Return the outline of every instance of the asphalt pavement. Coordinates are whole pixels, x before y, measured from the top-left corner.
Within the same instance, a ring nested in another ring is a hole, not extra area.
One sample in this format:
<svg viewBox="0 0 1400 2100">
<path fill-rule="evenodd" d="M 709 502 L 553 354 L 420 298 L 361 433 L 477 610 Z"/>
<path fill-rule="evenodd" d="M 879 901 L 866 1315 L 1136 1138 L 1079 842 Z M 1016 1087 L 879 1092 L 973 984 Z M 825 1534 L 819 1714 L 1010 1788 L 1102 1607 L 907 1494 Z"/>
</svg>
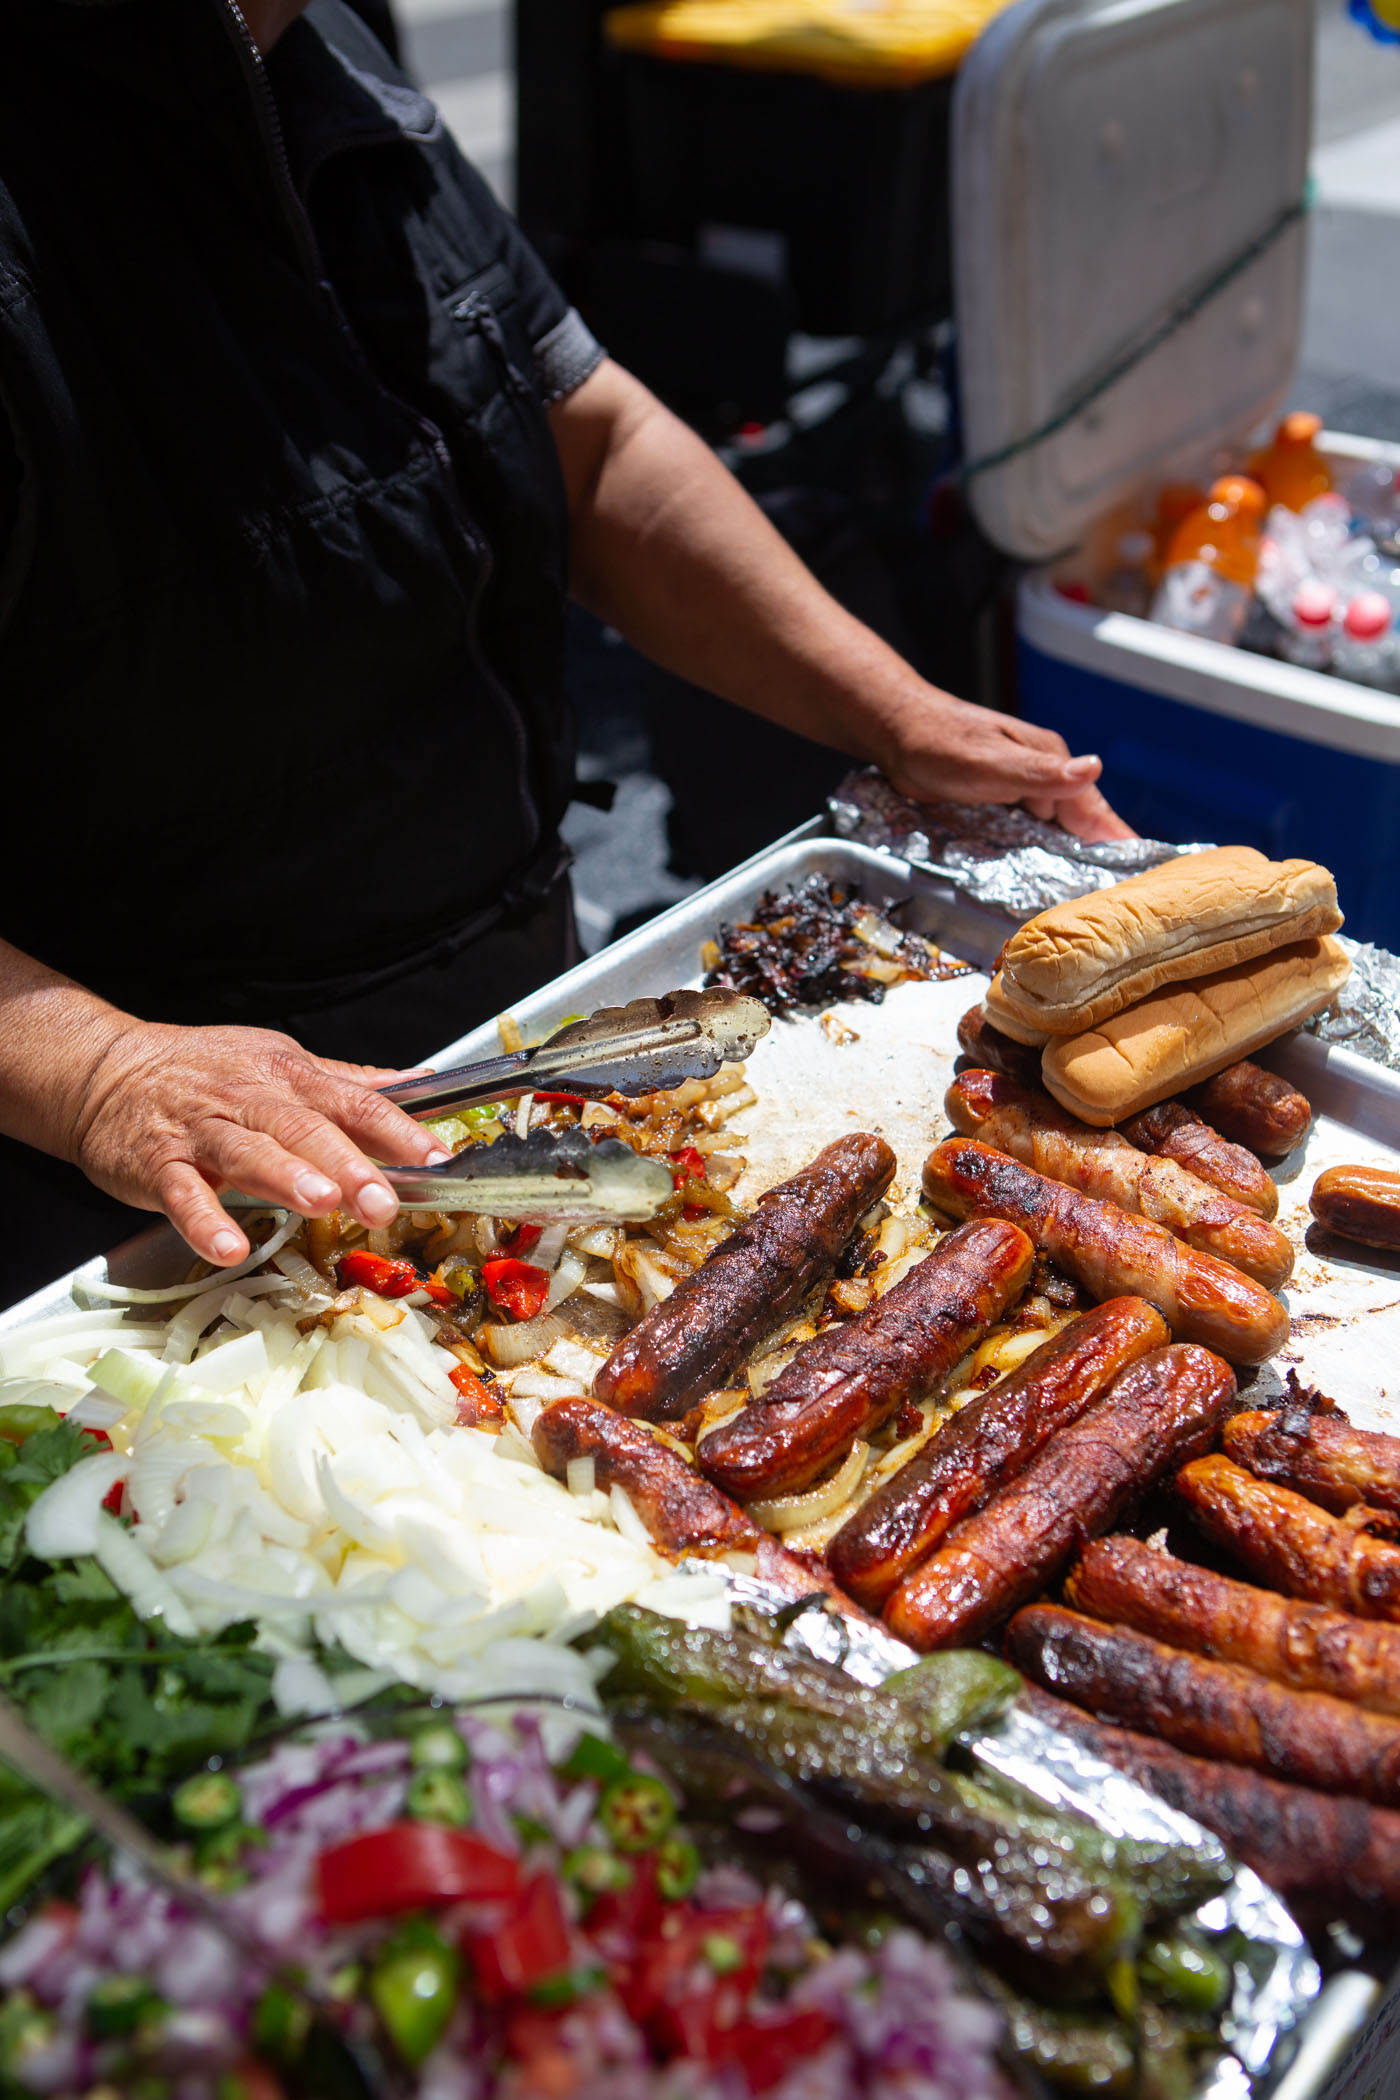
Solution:
<svg viewBox="0 0 1400 2100">
<path fill-rule="evenodd" d="M 1400 441 L 1400 47 L 1379 45 L 1349 18 L 1345 0 L 1317 0 L 1314 181 L 1309 273 L 1299 369 L 1291 403 L 1317 409 L 1331 427 Z M 583 776 L 608 776 L 619 784 L 611 814 L 576 804 L 565 827 L 576 854 L 575 883 L 584 944 L 596 949 L 619 928 L 694 887 L 667 871 L 667 789 L 650 771 L 643 719 L 629 692 L 625 650 L 616 652 L 617 675 L 611 678 L 608 646 L 589 649 L 579 696 L 584 726 Z M 513 91 L 509 8 L 494 0 L 397 0 L 410 68 L 435 98 L 462 145 L 508 203 L 513 189 Z"/>
</svg>

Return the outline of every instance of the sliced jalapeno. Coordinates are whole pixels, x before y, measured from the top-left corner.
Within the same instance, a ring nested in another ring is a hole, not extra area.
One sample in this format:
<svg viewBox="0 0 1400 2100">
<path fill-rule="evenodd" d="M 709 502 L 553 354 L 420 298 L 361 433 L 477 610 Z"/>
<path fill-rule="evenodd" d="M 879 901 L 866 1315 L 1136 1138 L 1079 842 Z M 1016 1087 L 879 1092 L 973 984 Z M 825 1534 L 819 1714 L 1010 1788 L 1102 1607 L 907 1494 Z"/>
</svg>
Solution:
<svg viewBox="0 0 1400 2100">
<path fill-rule="evenodd" d="M 600 1819 L 612 1842 L 623 1852 L 649 1851 L 664 1839 L 675 1819 L 675 1800 L 663 1782 L 646 1774 L 631 1773 L 605 1787 L 599 1806 Z"/>
</svg>

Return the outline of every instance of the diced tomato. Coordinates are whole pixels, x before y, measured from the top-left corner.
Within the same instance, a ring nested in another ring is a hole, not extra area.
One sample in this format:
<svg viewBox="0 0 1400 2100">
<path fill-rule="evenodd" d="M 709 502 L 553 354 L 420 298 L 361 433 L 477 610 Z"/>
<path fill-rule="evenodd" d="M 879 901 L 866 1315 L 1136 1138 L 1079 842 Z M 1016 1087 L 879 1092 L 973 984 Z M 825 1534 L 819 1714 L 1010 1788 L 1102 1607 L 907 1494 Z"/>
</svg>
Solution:
<svg viewBox="0 0 1400 2100">
<path fill-rule="evenodd" d="M 669 1158 L 674 1188 L 679 1191 L 688 1181 L 705 1179 L 706 1163 L 704 1156 L 694 1147 L 686 1146 L 671 1152 Z"/>
<path fill-rule="evenodd" d="M 492 1931 L 467 1935 L 463 1945 L 473 1965 L 478 1991 L 489 2000 L 519 1995 L 569 1967 L 573 1948 L 557 1882 L 547 1871 L 539 1871 L 520 1889 L 505 1919 Z"/>
<path fill-rule="evenodd" d="M 93 1427 L 82 1426 L 80 1432 L 84 1438 L 91 1440 L 96 1449 L 105 1451 L 111 1448 L 110 1439 L 106 1431 Z"/>
<path fill-rule="evenodd" d="M 449 1378 L 458 1392 L 457 1422 L 461 1426 L 479 1426 L 484 1423 L 496 1423 L 504 1420 L 504 1410 L 500 1398 L 467 1365 L 458 1363 L 449 1373 Z"/>
<path fill-rule="evenodd" d="M 645 1946 L 630 1978 L 621 1991 L 631 2017 L 646 2024 L 668 2007 L 676 2010 L 698 1999 L 707 2004 L 713 1999 L 712 2012 L 746 2002 L 759 1980 L 771 1932 L 764 1909 L 757 1905 L 724 1910 L 701 1910 L 688 1903 L 669 1907 Z M 718 1973 L 706 1952 L 723 1944 L 733 1951 L 733 1965 Z M 723 2008 L 716 1995 L 723 1984 Z"/>
<path fill-rule="evenodd" d="M 115 1482 L 103 1499 L 101 1505 L 102 1509 L 114 1515 L 120 1516 L 125 1483 L 119 1480 Z"/>
<path fill-rule="evenodd" d="M 623 1889 L 606 1891 L 593 1900 L 584 1923 L 584 1931 L 605 1959 L 616 1966 L 630 1964 L 637 1949 L 646 1947 L 653 1940 L 663 1908 L 656 1886 L 656 1855 L 648 1852 L 628 1861 L 632 1871 L 630 1883 Z"/>
<path fill-rule="evenodd" d="M 529 1253 L 542 1237 L 542 1225 L 527 1222 L 517 1225 L 514 1230 L 501 1241 L 502 1250 L 509 1256 L 520 1258 Z"/>
<path fill-rule="evenodd" d="M 550 1278 L 547 1271 L 511 1257 L 489 1259 L 483 1265 L 481 1273 L 484 1286 L 493 1304 L 517 1320 L 527 1320 L 539 1314 L 549 1290 Z"/>
<path fill-rule="evenodd" d="M 706 1206 L 698 1204 L 687 1204 L 682 1206 L 682 1218 L 687 1222 L 696 1222 L 706 1217 L 709 1213 Z"/>
<path fill-rule="evenodd" d="M 378 1255 L 363 1249 L 355 1249 L 343 1255 L 336 1265 L 336 1281 L 341 1290 L 361 1288 L 370 1290 L 385 1298 L 402 1297 L 423 1286 L 424 1280 L 412 1262 Z"/>
<path fill-rule="evenodd" d="M 835 2017 L 822 2008 L 810 2007 L 779 2013 L 767 2018 L 745 2017 L 729 2032 L 728 2044 L 755 2094 L 762 2094 L 777 2086 L 793 2067 L 818 2055 L 841 2030 Z"/>
<path fill-rule="evenodd" d="M 349 1923 L 458 1902 L 514 1899 L 519 1893 L 519 1862 L 467 1830 L 424 1821 L 404 1821 L 365 1834 L 322 1852 L 316 1862 L 321 1916 L 327 1923 Z"/>
</svg>

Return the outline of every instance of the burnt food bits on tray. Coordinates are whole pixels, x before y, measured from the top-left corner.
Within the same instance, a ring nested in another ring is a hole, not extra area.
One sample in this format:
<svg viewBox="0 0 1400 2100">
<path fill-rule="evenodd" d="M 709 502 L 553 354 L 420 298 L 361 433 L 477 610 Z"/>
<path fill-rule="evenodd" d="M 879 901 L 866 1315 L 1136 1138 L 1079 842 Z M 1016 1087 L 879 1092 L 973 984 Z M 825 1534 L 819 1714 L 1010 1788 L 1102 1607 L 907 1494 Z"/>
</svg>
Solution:
<svg viewBox="0 0 1400 2100">
<path fill-rule="evenodd" d="M 902 931 L 860 897 L 859 889 L 819 872 L 789 890 L 763 893 L 750 921 L 721 924 L 718 942 L 707 942 L 702 951 L 706 986 L 728 986 L 760 998 L 771 1012 L 782 1013 L 799 1006 L 816 1007 L 842 1000 L 860 999 L 878 1003 L 891 985 L 910 980 L 942 981 L 969 973 L 970 965 L 944 955 L 918 934 Z"/>
</svg>

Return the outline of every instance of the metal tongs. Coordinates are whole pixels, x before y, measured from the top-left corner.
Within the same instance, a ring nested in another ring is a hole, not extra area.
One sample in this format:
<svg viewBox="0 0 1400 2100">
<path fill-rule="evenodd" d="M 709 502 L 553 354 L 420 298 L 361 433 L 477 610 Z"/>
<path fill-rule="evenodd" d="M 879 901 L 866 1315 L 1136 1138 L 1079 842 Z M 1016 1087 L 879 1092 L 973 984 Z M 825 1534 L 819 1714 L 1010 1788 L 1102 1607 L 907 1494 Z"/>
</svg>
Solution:
<svg viewBox="0 0 1400 2100">
<path fill-rule="evenodd" d="M 744 1060 L 772 1024 L 761 1002 L 725 987 L 704 991 L 681 990 L 597 1012 L 564 1028 L 540 1046 L 389 1086 L 384 1094 L 418 1119 L 440 1116 L 476 1102 L 517 1098 L 539 1092 L 565 1092 L 591 1099 L 617 1093 L 630 1098 L 713 1077 L 724 1063 Z M 478 1213 L 528 1222 L 640 1222 L 653 1216 L 673 1193 L 672 1176 L 664 1161 L 638 1153 L 615 1137 L 593 1143 L 580 1128 L 557 1135 L 542 1130 L 470 1148 L 434 1169 L 386 1169 L 386 1178 L 405 1207 Z"/>
</svg>

